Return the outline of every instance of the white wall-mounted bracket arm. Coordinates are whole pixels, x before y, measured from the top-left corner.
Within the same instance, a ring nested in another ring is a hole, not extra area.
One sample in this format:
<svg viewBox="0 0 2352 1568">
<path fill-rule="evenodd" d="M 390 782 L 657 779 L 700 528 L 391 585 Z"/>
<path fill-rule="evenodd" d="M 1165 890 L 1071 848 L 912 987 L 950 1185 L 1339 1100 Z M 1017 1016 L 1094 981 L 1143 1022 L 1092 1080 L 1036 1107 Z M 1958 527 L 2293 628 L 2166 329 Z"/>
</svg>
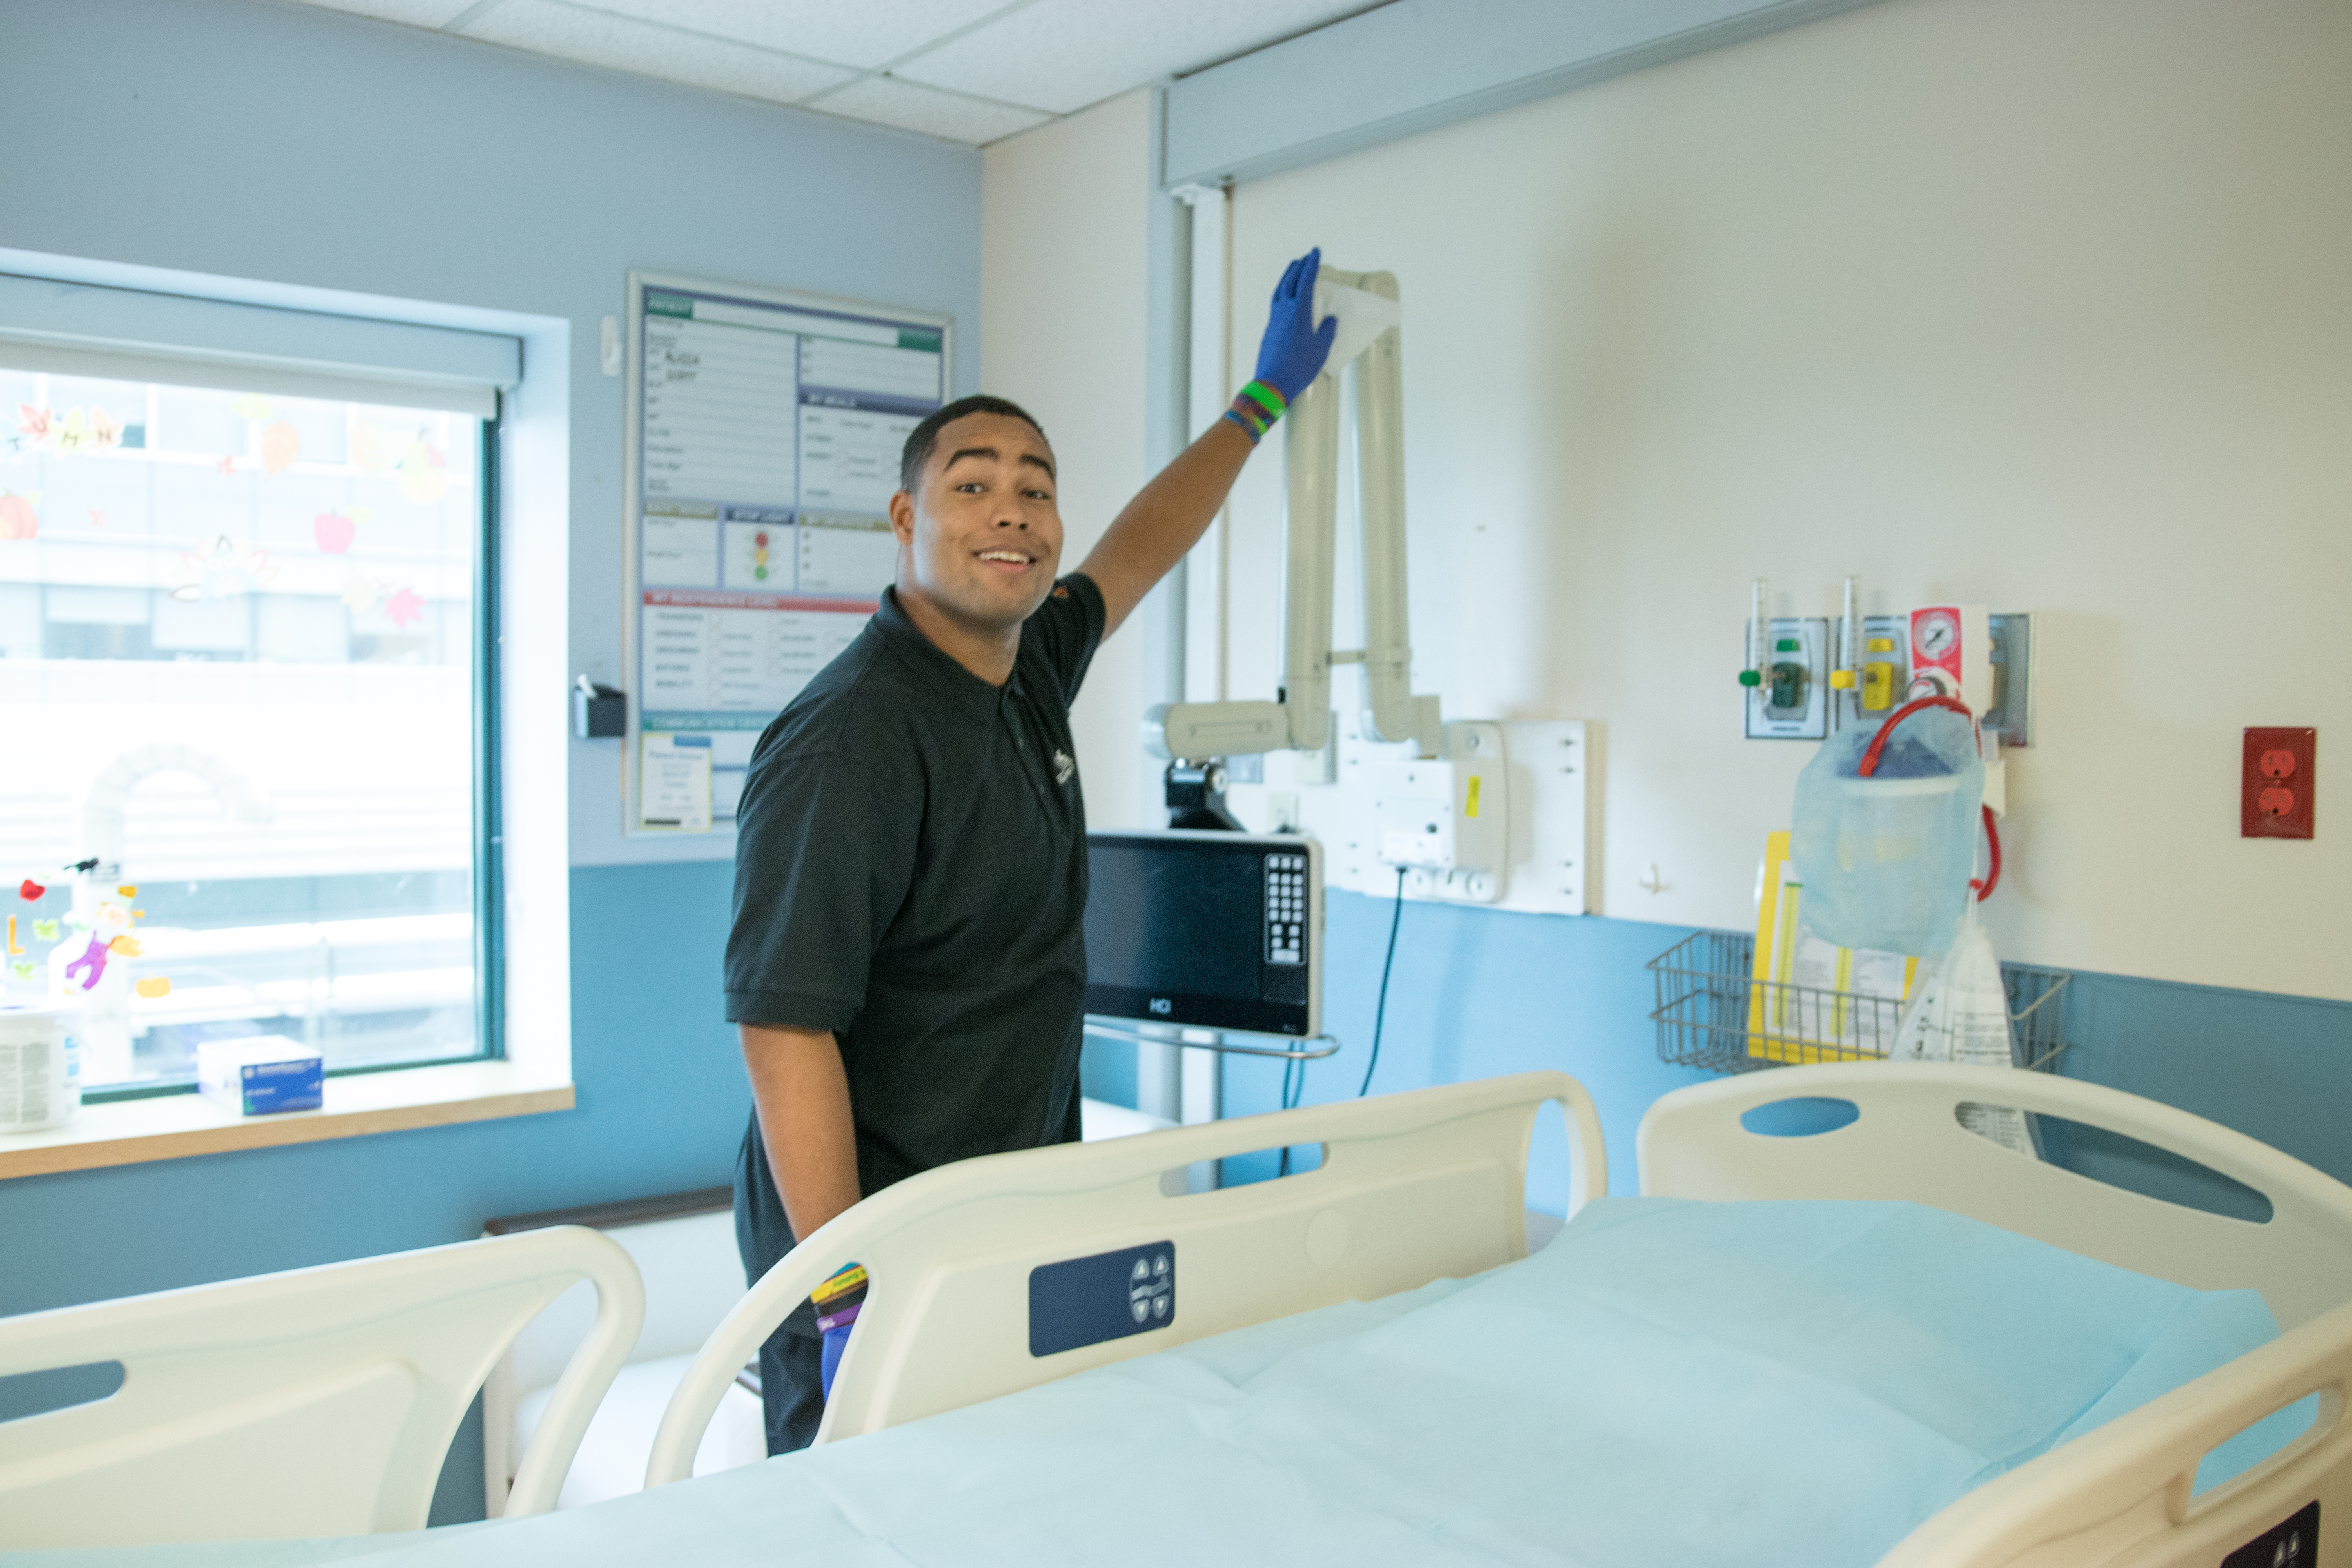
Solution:
<svg viewBox="0 0 2352 1568">
<path fill-rule="evenodd" d="M 1403 496 L 1401 329 L 1398 284 L 1392 273 L 1355 274 L 1325 268 L 1317 286 L 1317 315 L 1337 315 L 1339 323 L 1326 370 L 1290 405 L 1284 426 L 1286 472 L 1284 663 L 1278 699 L 1267 701 L 1160 704 L 1144 721 L 1144 744 L 1155 755 L 1194 759 L 1287 749 L 1320 751 L 1329 737 L 1333 605 L 1339 425 L 1339 374 L 1351 362 L 1356 366 L 1360 526 L 1362 550 L 1364 647 L 1347 661 L 1360 658 L 1366 672 L 1365 731 L 1374 741 L 1412 742 L 1423 756 L 1439 755 L 1444 739 L 1437 698 L 1412 694 Z"/>
</svg>

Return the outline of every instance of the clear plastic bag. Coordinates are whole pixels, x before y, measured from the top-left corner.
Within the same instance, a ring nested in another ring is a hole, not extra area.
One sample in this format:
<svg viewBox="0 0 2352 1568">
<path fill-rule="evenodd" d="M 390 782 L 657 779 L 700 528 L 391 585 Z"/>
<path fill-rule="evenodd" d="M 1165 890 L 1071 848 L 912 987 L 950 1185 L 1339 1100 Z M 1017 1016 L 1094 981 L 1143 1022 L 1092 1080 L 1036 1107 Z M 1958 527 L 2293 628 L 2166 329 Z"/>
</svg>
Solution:
<svg viewBox="0 0 2352 1568">
<path fill-rule="evenodd" d="M 1973 918 L 1965 919 L 1953 946 L 1931 970 L 1925 970 L 1886 1057 L 1892 1061 L 1948 1061 L 1996 1067 L 2019 1067 L 2014 1031 L 1999 963 L 1987 932 Z M 2015 1108 L 1967 1102 L 1959 1108 L 1958 1120 L 1963 1126 L 2020 1154 L 2040 1158 L 2039 1143 L 2029 1116 Z"/>
<path fill-rule="evenodd" d="M 1866 724 L 1841 731 L 1824 742 L 1804 769 L 1796 785 L 1790 853 L 1803 877 L 1807 925 L 1835 945 L 1928 957 L 1952 947 L 1968 900 L 1985 776 L 1971 721 L 1948 709 L 1926 709 L 1905 719 L 1891 733 L 1873 777 L 1858 777 L 1860 760 L 1878 730 Z"/>
</svg>

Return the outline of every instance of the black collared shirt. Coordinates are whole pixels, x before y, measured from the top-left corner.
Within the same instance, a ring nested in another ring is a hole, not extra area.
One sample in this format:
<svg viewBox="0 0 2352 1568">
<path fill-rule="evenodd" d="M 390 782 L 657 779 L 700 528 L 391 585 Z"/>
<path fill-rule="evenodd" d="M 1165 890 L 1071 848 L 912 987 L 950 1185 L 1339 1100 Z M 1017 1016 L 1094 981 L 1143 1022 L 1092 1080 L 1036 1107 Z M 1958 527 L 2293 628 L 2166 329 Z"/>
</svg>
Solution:
<svg viewBox="0 0 2352 1568">
<path fill-rule="evenodd" d="M 865 630 L 766 729 L 754 752 L 740 805 L 733 923 L 724 959 L 728 1020 L 834 1031 L 841 1046 L 855 1121 L 861 1191 L 868 1195 L 915 1173 L 963 1158 L 1076 1139 L 1083 991 L 1086 825 L 1067 712 L 1103 632 L 1105 608 L 1090 579 L 1070 575 L 1024 625 L 1012 678 L 1001 689 L 963 668 L 913 626 L 890 590 Z M 782 1218 L 754 1118 L 746 1150 L 752 1227 L 765 1232 Z"/>
</svg>

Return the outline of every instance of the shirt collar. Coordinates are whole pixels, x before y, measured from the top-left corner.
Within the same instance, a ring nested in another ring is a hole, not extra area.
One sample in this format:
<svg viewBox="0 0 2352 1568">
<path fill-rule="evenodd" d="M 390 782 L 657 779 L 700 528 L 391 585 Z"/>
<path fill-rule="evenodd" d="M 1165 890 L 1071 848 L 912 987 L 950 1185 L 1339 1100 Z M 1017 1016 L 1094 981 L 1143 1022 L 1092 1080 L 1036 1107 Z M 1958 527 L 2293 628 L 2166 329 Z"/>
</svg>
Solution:
<svg viewBox="0 0 2352 1568">
<path fill-rule="evenodd" d="M 993 723 L 1005 698 L 1018 680 L 1017 674 L 1002 689 L 973 674 L 930 641 L 906 614 L 893 587 L 886 587 L 868 629 L 955 711 L 985 725 Z"/>
</svg>

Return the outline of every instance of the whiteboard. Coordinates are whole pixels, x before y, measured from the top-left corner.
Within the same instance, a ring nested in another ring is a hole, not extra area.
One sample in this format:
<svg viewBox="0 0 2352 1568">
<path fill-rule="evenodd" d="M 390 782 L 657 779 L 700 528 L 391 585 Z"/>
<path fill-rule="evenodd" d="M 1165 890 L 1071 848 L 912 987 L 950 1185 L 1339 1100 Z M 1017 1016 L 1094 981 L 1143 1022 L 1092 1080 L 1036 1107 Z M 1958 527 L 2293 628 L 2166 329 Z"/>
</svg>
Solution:
<svg viewBox="0 0 2352 1568">
<path fill-rule="evenodd" d="M 887 514 L 905 437 L 952 386 L 951 316 L 794 292 L 633 271 L 628 276 L 625 665 L 635 683 L 625 742 L 625 828 L 632 836 L 730 831 L 752 748 L 766 725 L 866 624 L 895 572 L 896 548 Z"/>
</svg>

